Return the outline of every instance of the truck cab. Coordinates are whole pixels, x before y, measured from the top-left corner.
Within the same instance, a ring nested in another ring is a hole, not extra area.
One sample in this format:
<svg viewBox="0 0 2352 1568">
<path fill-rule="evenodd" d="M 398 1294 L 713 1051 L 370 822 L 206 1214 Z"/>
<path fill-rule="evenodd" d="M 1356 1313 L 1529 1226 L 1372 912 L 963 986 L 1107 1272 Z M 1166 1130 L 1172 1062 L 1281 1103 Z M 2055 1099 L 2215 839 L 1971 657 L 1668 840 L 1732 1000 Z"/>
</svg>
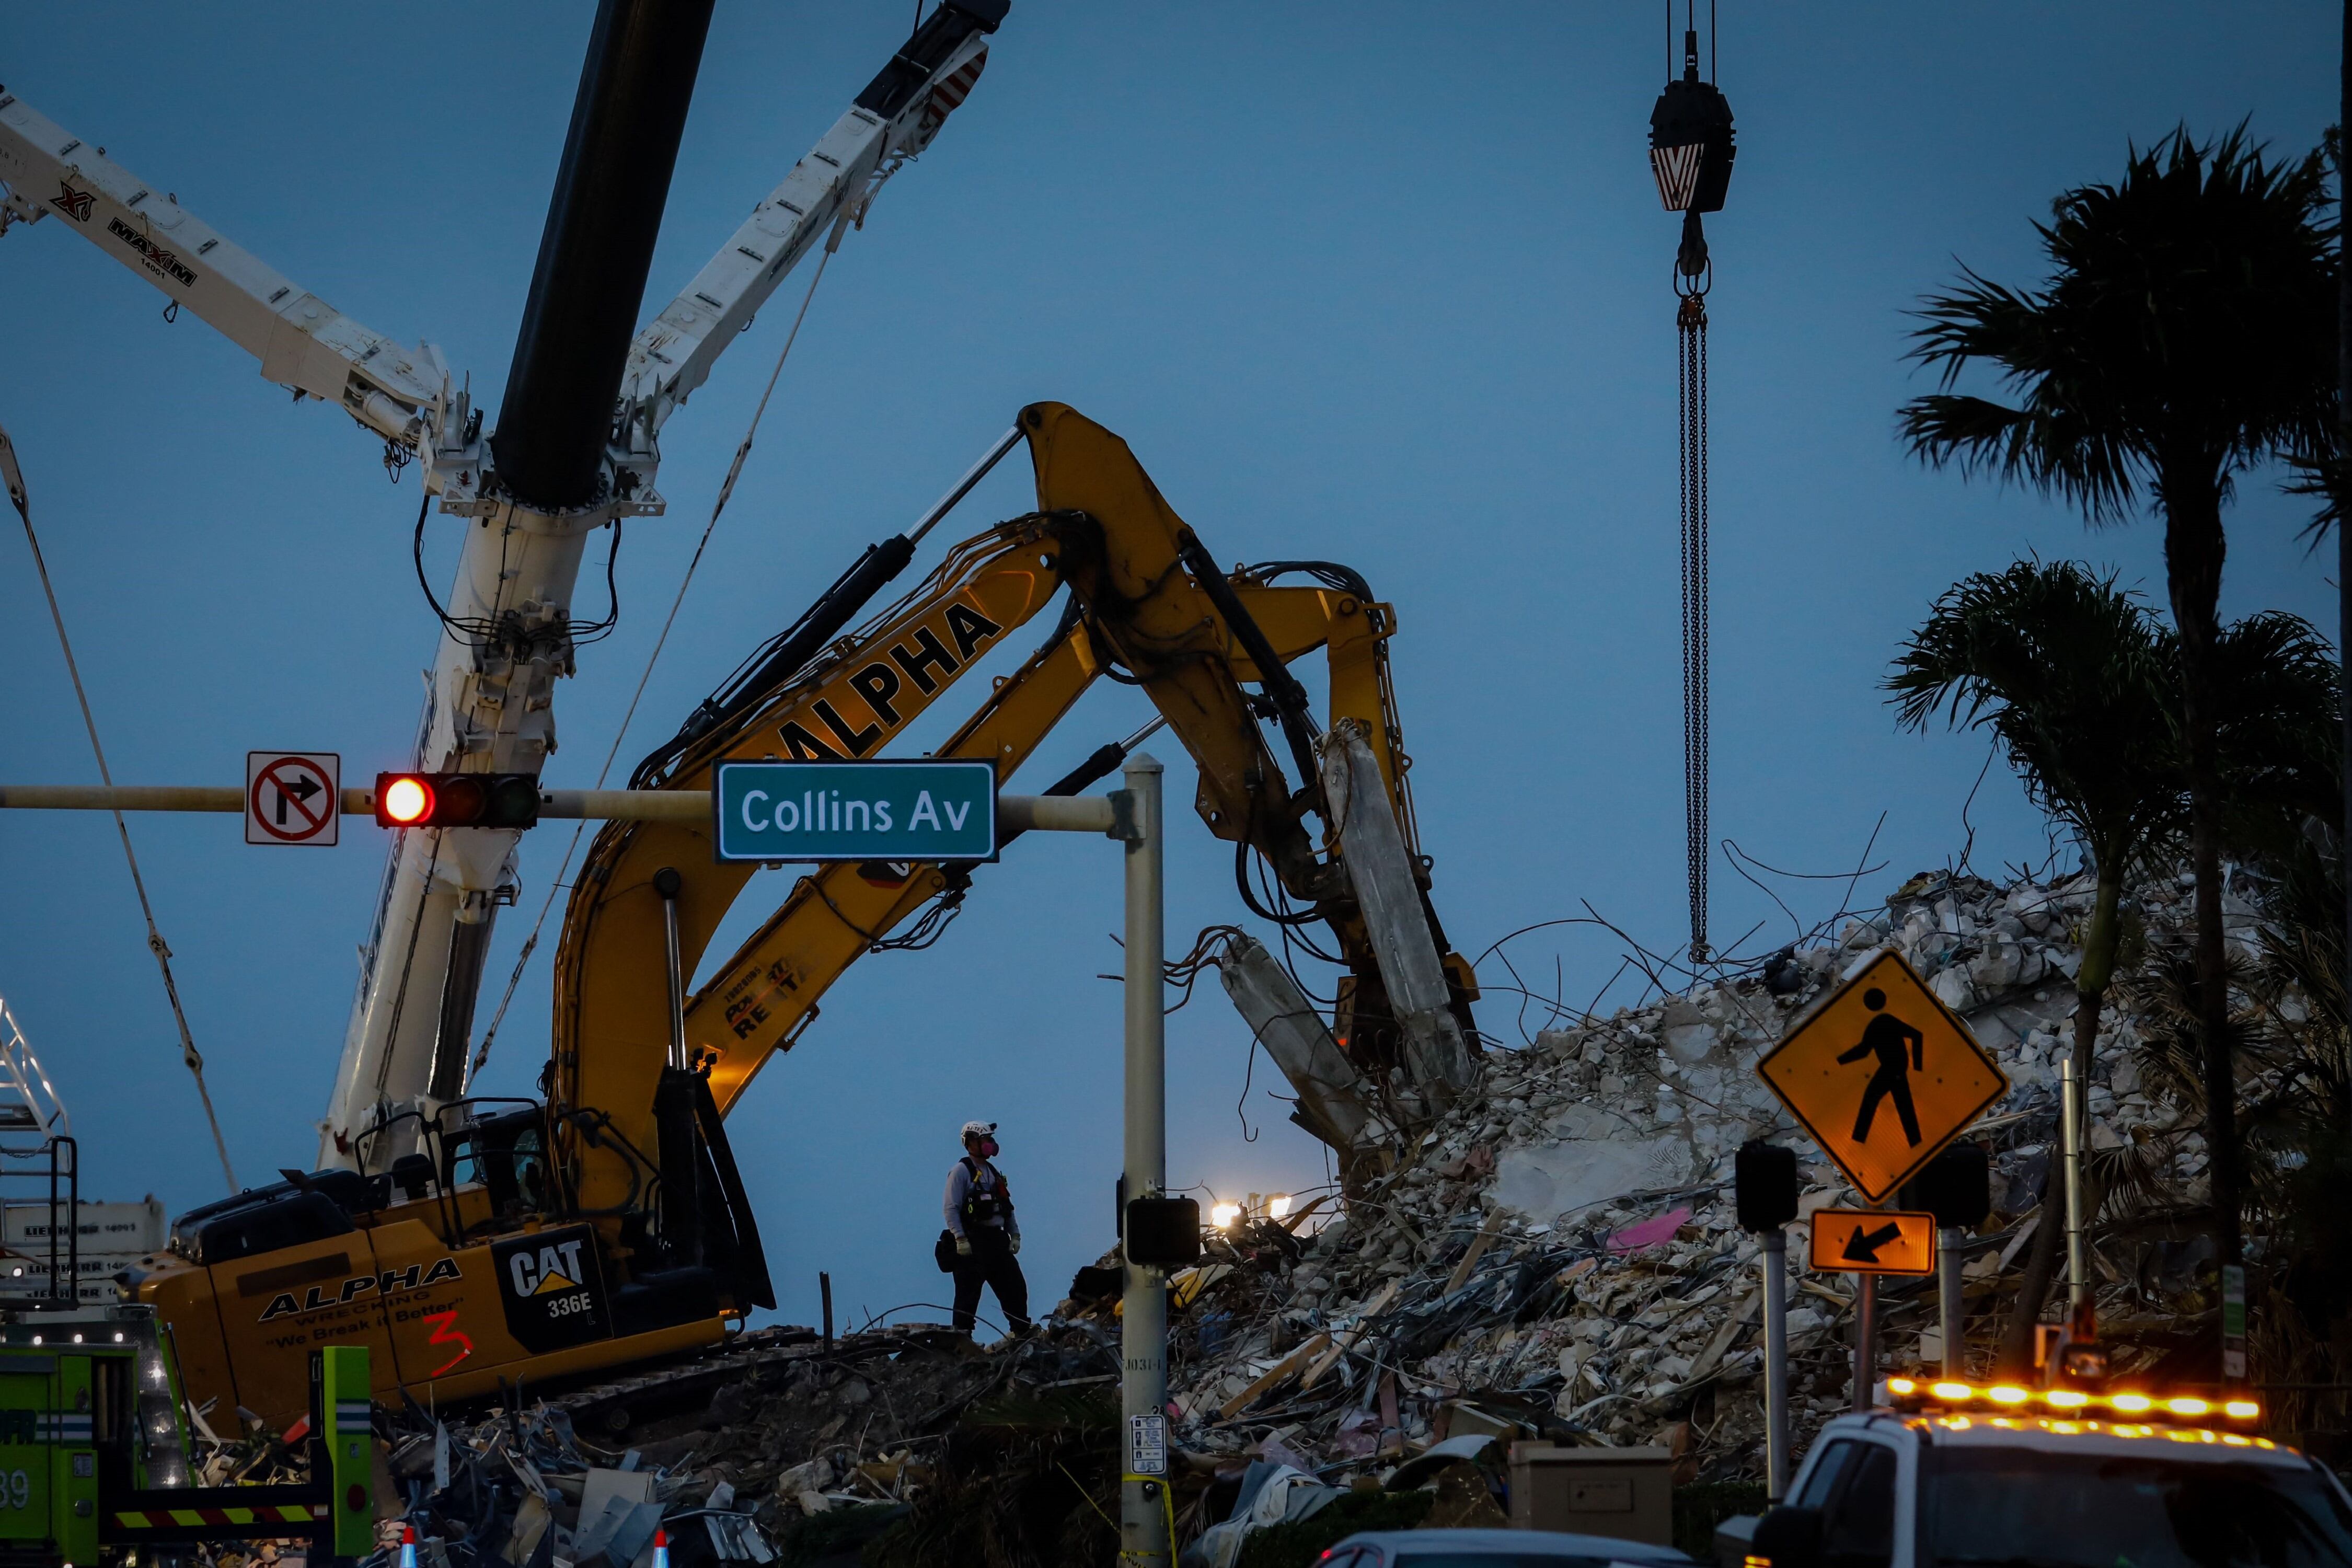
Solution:
<svg viewBox="0 0 2352 1568">
<path fill-rule="evenodd" d="M 1834 1418 L 1823 1428 L 1792 1479 L 1785 1506 L 1719 1527 L 1716 1556 L 1733 1568 L 1769 1562 L 1773 1568 L 2152 1568 L 2160 1564 L 2259 1565 L 2263 1568 L 2352 1568 L 2352 1500 L 2330 1472 L 2294 1449 L 2245 1431 L 2163 1420 L 2112 1420 L 2105 1414 L 1960 1409 L 1878 1410 Z"/>
</svg>

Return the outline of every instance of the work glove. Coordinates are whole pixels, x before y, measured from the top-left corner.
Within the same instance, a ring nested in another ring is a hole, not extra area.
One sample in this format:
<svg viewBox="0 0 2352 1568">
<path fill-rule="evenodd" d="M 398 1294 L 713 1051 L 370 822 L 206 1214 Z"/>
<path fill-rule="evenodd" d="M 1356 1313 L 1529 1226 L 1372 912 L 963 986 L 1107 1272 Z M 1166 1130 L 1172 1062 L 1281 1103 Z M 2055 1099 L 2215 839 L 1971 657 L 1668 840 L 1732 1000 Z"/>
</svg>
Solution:
<svg viewBox="0 0 2352 1568">
<path fill-rule="evenodd" d="M 969 1258 L 973 1255 L 973 1246 L 969 1237 L 958 1237 L 955 1243 L 956 1251 L 959 1257 Z"/>
<path fill-rule="evenodd" d="M 1009 1248 L 1011 1253 L 1017 1255 L 1021 1248 L 1021 1238 L 1018 1234 L 1013 1234 L 1009 1240 Z"/>
</svg>

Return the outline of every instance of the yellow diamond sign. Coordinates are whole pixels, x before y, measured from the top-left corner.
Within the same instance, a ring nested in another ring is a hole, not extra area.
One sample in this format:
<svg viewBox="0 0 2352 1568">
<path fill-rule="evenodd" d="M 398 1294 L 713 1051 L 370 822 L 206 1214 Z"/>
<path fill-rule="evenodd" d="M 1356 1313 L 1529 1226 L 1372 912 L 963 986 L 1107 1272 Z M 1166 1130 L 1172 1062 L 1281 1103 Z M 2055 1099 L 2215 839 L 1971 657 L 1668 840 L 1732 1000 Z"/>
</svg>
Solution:
<svg viewBox="0 0 2352 1568">
<path fill-rule="evenodd" d="M 1756 1071 L 1867 1201 L 1878 1202 L 1928 1163 L 1942 1147 L 2009 1091 L 2009 1081 L 1957 1016 L 1936 998 L 1899 952 L 1884 949 L 1799 1020 L 1789 1035 L 1759 1063 Z"/>
</svg>

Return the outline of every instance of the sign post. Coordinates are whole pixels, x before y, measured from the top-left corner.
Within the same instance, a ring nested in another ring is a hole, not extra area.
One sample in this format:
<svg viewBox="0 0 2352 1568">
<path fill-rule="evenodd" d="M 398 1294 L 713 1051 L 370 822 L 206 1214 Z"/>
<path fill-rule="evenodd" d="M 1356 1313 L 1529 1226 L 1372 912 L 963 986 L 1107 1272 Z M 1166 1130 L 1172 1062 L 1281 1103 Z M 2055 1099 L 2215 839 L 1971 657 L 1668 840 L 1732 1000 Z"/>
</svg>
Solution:
<svg viewBox="0 0 2352 1568">
<path fill-rule="evenodd" d="M 1933 1215 L 1900 1211 L 1821 1209 L 1813 1215 L 1811 1262 L 1816 1270 L 1858 1275 L 1852 1406 L 1857 1413 L 1870 1410 L 1875 1379 L 1877 1281 L 1880 1275 L 1925 1275 L 1935 1270 L 1937 1230 Z"/>
<path fill-rule="evenodd" d="M 1735 1156 L 1735 1184 L 1738 1224 L 1759 1238 L 1767 1419 L 1767 1489 L 1769 1501 L 1783 1500 L 1790 1478 L 1790 1399 L 1787 1345 L 1787 1224 L 1798 1216 L 1800 1203 L 1797 1161 L 1792 1149 L 1759 1141 L 1745 1143 Z"/>
<path fill-rule="evenodd" d="M 1859 963 L 1838 987 L 1815 1005 L 1756 1067 L 1759 1076 L 1869 1204 L 1878 1204 L 1929 1164 L 1950 1141 L 2009 1090 L 2008 1080 L 1959 1019 L 1931 993 L 1898 951 L 1885 947 Z M 1822 1210 L 1813 1216 L 1812 1267 L 1857 1275 L 1853 1403 L 1857 1412 L 1870 1409 L 1875 1378 L 1876 1279 L 1881 1273 L 1924 1274 L 1935 1271 L 1937 1237 L 1933 1214 L 1874 1210 Z"/>
</svg>

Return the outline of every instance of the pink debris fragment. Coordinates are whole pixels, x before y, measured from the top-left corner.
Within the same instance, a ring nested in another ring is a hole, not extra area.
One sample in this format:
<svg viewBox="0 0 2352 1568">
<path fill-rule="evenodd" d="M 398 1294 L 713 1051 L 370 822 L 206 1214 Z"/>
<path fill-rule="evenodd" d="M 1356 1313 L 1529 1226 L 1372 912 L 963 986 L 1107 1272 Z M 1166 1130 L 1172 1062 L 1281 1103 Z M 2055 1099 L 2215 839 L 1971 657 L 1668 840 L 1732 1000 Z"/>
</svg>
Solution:
<svg viewBox="0 0 2352 1568">
<path fill-rule="evenodd" d="M 1691 1218 L 1694 1210 L 1686 1204 L 1653 1218 L 1625 1227 L 1611 1234 L 1604 1244 L 1609 1250 L 1617 1253 L 1632 1253 L 1670 1241 L 1680 1227 Z"/>
</svg>

